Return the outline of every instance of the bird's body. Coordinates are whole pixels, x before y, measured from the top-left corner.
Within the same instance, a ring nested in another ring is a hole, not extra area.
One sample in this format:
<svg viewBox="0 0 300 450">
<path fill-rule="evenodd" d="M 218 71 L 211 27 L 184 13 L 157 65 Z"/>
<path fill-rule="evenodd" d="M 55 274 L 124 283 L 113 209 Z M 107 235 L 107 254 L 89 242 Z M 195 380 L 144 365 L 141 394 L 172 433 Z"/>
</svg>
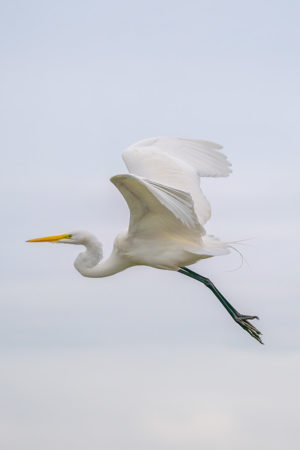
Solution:
<svg viewBox="0 0 300 450">
<path fill-rule="evenodd" d="M 94 278 L 99 278 L 113 275 L 130 267 L 138 265 L 144 265 L 159 269 L 179 271 L 180 267 L 195 264 L 198 260 L 207 258 L 212 256 L 210 252 L 218 253 L 216 252 L 226 251 L 226 247 L 218 247 L 220 242 L 209 236 L 204 236 L 199 243 L 198 253 L 196 248 L 192 247 L 189 249 L 189 242 L 182 239 L 178 236 L 170 234 L 166 235 L 154 240 L 149 237 L 132 236 L 126 231 L 118 234 L 115 240 L 112 252 L 108 259 L 100 264 L 99 263 L 102 257 L 102 247 L 93 235 L 86 235 L 85 239 L 87 246 L 87 250 L 79 255 L 74 264 L 76 269 L 84 276 Z"/>
<path fill-rule="evenodd" d="M 78 255 L 74 263 L 75 267 L 84 277 L 106 277 L 136 265 L 144 265 L 159 269 L 178 271 L 196 279 L 207 285 L 212 290 L 234 319 L 255 338 L 261 342 L 258 330 L 247 321 L 255 316 L 241 316 L 224 298 L 209 280 L 197 274 L 186 267 L 202 259 L 227 254 L 231 246 L 205 233 L 204 225 L 211 216 L 210 205 L 200 189 L 200 177 L 222 177 L 230 174 L 230 164 L 225 155 L 220 152 L 221 147 L 211 142 L 179 138 L 159 137 L 143 140 L 131 146 L 123 152 L 123 159 L 130 173 L 113 176 L 110 180 L 120 191 L 127 203 L 130 211 L 130 219 L 128 229 L 116 237 L 112 253 L 106 261 L 100 262 L 102 258 L 102 245 L 94 236 L 87 232 L 82 231 L 56 236 L 34 239 L 29 242 L 39 242 L 48 241 L 84 245 L 87 249 Z"/>
</svg>

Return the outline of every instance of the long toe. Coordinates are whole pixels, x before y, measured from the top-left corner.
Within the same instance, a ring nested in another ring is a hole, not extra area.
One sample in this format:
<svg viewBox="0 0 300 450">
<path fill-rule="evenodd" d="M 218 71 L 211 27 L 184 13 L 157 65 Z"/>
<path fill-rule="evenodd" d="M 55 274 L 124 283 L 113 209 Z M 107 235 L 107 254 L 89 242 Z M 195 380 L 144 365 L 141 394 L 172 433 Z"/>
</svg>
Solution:
<svg viewBox="0 0 300 450">
<path fill-rule="evenodd" d="M 259 320 L 259 317 L 258 316 L 254 316 L 246 315 L 239 314 L 238 317 L 245 320 L 251 320 L 255 319 Z"/>
<path fill-rule="evenodd" d="M 257 318 L 257 316 L 256 316 L 239 315 L 234 317 L 234 320 L 246 331 L 255 339 L 262 344 L 264 344 L 263 343 L 260 337 L 261 333 L 256 327 L 249 322 L 247 321 Z"/>
</svg>

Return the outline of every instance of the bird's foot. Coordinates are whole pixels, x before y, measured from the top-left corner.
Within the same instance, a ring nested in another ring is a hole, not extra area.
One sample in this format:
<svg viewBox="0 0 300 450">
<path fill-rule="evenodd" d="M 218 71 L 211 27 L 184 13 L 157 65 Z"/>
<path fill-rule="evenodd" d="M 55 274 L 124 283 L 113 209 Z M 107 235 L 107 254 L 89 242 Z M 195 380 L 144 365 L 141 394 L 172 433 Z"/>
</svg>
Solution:
<svg viewBox="0 0 300 450">
<path fill-rule="evenodd" d="M 254 338 L 263 345 L 263 343 L 260 337 L 262 333 L 253 325 L 249 322 L 249 320 L 258 319 L 259 321 L 259 317 L 257 316 L 243 315 L 238 313 L 233 315 L 233 319 L 246 331 Z"/>
</svg>

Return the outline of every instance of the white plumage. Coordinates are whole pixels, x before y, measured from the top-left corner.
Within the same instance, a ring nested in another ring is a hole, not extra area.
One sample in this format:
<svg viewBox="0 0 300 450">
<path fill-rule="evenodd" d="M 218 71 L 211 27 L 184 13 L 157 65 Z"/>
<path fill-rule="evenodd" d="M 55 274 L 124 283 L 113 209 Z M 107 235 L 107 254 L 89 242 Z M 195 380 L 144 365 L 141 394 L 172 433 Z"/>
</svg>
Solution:
<svg viewBox="0 0 300 450">
<path fill-rule="evenodd" d="M 157 137 L 143 140 L 127 148 L 122 156 L 130 174 L 114 175 L 110 180 L 120 191 L 127 203 L 130 211 L 129 229 L 119 234 L 115 240 L 112 253 L 107 260 L 99 264 L 102 257 L 102 245 L 94 236 L 85 231 L 75 232 L 63 235 L 34 239 L 29 242 L 42 242 L 46 241 L 84 245 L 87 249 L 78 255 L 74 263 L 76 269 L 85 277 L 102 277 L 109 276 L 135 265 L 144 265 L 161 269 L 174 270 L 196 279 L 207 285 L 214 293 L 236 322 L 260 342 L 259 332 L 248 320 L 255 316 L 243 316 L 236 311 L 209 280 L 197 274 L 186 267 L 201 259 L 229 253 L 229 245 L 220 241 L 212 236 L 207 235 L 203 226 L 211 216 L 210 204 L 202 192 L 200 182 L 200 177 L 227 177 L 231 171 L 230 164 L 218 145 L 207 141 L 166 137 Z"/>
<path fill-rule="evenodd" d="M 143 239 L 143 245 L 151 244 L 151 248 L 146 252 L 142 263 L 156 267 L 177 270 L 182 265 L 190 265 L 199 259 L 228 253 L 227 245 L 210 236 L 206 235 L 203 226 L 211 216 L 210 206 L 200 187 L 200 176 L 227 176 L 230 172 L 230 164 L 225 156 L 220 151 L 221 147 L 211 142 L 178 138 L 160 137 L 142 140 L 123 151 L 123 158 L 130 174 L 113 176 L 111 180 L 124 196 L 130 210 L 130 220 L 128 235 L 131 239 L 139 239 L 139 247 Z M 169 252 L 173 249 L 174 255 L 170 258 Z M 131 251 L 135 252 L 136 247 L 132 246 Z M 168 251 L 166 255 L 164 251 L 167 247 Z M 156 261 L 159 254 L 160 262 Z"/>
<path fill-rule="evenodd" d="M 223 148 L 212 142 L 179 138 L 161 137 L 156 138 L 145 139 L 131 146 L 123 152 L 123 159 L 130 173 L 134 174 L 189 193 L 192 197 L 194 208 L 200 224 L 204 224 L 209 220 L 211 213 L 209 203 L 200 188 L 200 177 L 221 177 L 228 176 L 231 172 L 230 167 L 231 165 L 224 154 L 219 151 Z"/>
</svg>

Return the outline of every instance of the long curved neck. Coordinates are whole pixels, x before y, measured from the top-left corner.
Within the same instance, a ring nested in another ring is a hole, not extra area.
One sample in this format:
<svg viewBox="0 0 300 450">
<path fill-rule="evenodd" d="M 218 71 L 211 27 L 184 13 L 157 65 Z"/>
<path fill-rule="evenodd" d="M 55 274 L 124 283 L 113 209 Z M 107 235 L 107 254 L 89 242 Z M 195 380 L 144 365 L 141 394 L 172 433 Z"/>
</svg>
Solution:
<svg viewBox="0 0 300 450">
<path fill-rule="evenodd" d="M 78 255 L 74 262 L 74 266 L 83 276 L 92 278 L 105 277 L 112 275 L 125 269 L 125 268 L 129 266 L 125 264 L 125 262 L 114 250 L 108 259 L 100 264 L 98 263 L 102 260 L 103 256 L 102 244 L 94 237 L 83 244 L 86 248 L 86 250 Z"/>
</svg>

